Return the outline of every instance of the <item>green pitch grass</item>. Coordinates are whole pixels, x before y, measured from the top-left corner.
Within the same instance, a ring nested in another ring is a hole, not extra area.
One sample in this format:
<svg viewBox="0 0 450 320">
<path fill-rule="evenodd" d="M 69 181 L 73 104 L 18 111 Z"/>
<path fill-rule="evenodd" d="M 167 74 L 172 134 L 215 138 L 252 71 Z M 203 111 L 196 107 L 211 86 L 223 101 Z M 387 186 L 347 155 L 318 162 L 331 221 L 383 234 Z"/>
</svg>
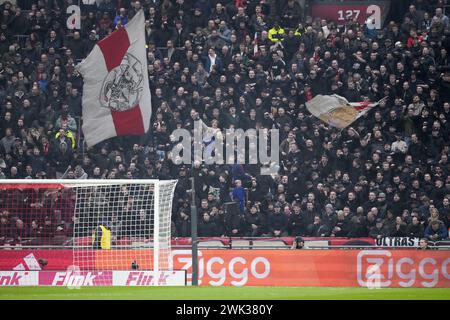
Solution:
<svg viewBox="0 0 450 320">
<path fill-rule="evenodd" d="M 350 288 L 285 287 L 83 287 L 79 289 L 70 289 L 66 287 L 0 287 L 0 300 L 130 300 L 266 300 L 338 300 L 372 300 L 376 299 L 397 300 L 413 300 L 417 299 L 432 300 L 450 300 L 450 288 L 436 288 L 432 289 L 412 288 L 384 288 L 380 289 Z"/>
</svg>

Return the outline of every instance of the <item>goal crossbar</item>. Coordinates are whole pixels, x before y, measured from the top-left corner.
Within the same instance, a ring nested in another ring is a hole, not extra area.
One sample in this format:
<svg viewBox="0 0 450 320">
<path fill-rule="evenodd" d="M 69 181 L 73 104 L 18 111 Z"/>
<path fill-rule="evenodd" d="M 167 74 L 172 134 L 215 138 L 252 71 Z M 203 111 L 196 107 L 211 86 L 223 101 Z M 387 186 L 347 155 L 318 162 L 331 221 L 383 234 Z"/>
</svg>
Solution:
<svg viewBox="0 0 450 320">
<path fill-rule="evenodd" d="M 0 179 L 0 184 L 45 184 L 58 184 L 65 185 L 63 184 L 74 185 L 91 185 L 130 184 L 168 184 L 173 183 L 178 181 L 176 180 L 168 180 L 146 179 Z"/>
</svg>

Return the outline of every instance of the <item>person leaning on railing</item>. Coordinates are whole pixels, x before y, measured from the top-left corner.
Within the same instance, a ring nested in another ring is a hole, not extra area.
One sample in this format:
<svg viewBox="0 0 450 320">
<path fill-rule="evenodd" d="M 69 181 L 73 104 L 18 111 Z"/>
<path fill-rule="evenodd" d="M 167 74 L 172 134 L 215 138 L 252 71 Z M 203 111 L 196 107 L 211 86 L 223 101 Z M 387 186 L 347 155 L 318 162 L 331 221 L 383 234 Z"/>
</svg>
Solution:
<svg viewBox="0 0 450 320">
<path fill-rule="evenodd" d="M 442 240 L 448 237 L 448 233 L 444 225 L 441 221 L 436 220 L 431 222 L 425 230 L 425 237 L 428 239 L 433 241 Z"/>
</svg>

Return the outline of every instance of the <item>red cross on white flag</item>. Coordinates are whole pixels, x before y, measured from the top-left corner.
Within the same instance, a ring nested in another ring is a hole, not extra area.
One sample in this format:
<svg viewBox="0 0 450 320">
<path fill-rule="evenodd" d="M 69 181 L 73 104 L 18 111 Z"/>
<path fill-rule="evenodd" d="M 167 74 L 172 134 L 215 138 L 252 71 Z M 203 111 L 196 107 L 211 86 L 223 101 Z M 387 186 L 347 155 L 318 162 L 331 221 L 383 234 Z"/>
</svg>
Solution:
<svg viewBox="0 0 450 320">
<path fill-rule="evenodd" d="M 88 146 L 92 146 L 106 139 L 117 136 L 132 135 L 144 135 L 148 130 L 150 125 L 151 109 L 151 97 L 149 88 L 145 42 L 144 14 L 141 9 L 124 27 L 119 29 L 97 43 L 89 55 L 77 68 L 82 75 L 84 80 L 82 105 L 83 123 L 82 129 Z"/>
</svg>

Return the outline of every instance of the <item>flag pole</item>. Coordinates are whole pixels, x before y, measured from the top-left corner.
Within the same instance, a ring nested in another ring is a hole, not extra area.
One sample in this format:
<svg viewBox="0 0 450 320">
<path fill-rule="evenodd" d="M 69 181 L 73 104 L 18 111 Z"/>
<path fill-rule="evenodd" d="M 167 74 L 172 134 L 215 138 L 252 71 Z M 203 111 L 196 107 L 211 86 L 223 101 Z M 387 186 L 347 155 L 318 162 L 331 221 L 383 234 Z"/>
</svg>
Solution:
<svg viewBox="0 0 450 320">
<path fill-rule="evenodd" d="M 191 203 L 191 246 L 192 268 L 192 286 L 198 286 L 198 248 L 197 229 L 198 225 L 197 224 L 197 219 L 198 219 L 196 202 L 195 187 L 195 178 L 194 173 L 191 178 L 191 198 L 192 196 Z"/>
</svg>

